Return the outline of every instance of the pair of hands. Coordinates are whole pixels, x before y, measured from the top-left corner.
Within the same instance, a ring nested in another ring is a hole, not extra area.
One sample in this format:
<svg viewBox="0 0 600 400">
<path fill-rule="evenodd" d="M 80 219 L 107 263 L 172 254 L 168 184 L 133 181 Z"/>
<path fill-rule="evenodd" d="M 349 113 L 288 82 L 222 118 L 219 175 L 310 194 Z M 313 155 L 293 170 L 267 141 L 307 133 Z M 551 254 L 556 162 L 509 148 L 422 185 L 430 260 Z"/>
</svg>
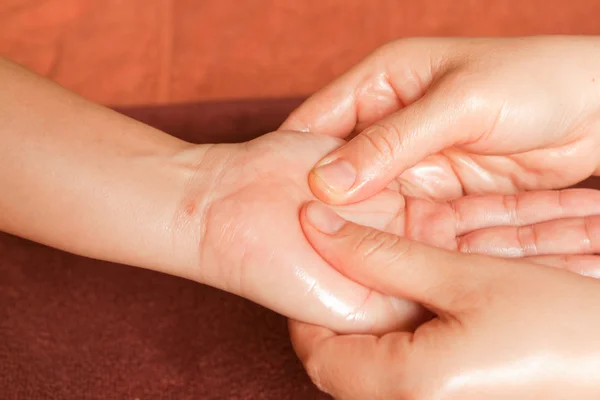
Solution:
<svg viewBox="0 0 600 400">
<path fill-rule="evenodd" d="M 512 194 L 524 190 L 556 189 L 572 185 L 598 172 L 597 127 L 600 108 L 596 77 L 600 60 L 593 55 L 599 46 L 594 38 L 536 38 L 499 40 L 412 40 L 389 44 L 308 101 L 288 119 L 281 129 L 311 132 L 303 134 L 275 133 L 240 146 L 216 145 L 206 152 L 191 198 L 198 192 L 211 193 L 203 208 L 199 280 L 242 295 L 297 320 L 314 324 L 292 323 L 292 340 L 314 380 L 325 390 L 342 398 L 392 397 L 447 398 L 515 397 L 520 398 L 561 398 L 568 383 L 577 385 L 583 399 L 591 392 L 598 357 L 591 341 L 600 307 L 594 304 L 600 286 L 593 280 L 535 264 L 556 266 L 595 276 L 600 266 L 596 257 L 599 200 L 597 192 L 585 190 Z M 297 211 L 315 196 L 337 205 L 335 211 L 350 221 L 379 230 L 370 232 L 351 224 L 334 236 L 318 235 L 303 216 L 304 233 L 298 224 Z M 461 255 L 458 251 L 508 257 L 527 257 L 527 262 Z M 350 137 L 363 132 L 322 160 L 306 182 L 306 177 L 320 158 L 344 143 L 332 137 Z M 219 189 L 200 178 L 217 169 Z M 338 336 L 334 333 L 390 333 L 384 336 Z M 401 333 L 417 326 L 415 333 Z"/>
<path fill-rule="evenodd" d="M 299 108 L 281 128 L 289 132 L 270 134 L 249 143 L 234 145 L 193 145 L 89 103 L 11 63 L 0 60 L 0 81 L 9 83 L 0 94 L 0 162 L 0 185 L 6 189 L 0 197 L 0 230 L 86 256 L 134 265 L 191 278 L 241 295 L 304 323 L 292 323 L 293 342 L 314 379 L 326 390 L 340 397 L 479 398 L 490 391 L 498 397 L 539 398 L 593 397 L 599 358 L 591 336 L 597 327 L 597 282 L 548 265 L 598 277 L 597 246 L 599 195 L 592 190 L 536 191 L 566 187 L 598 173 L 599 105 L 596 71 L 600 71 L 597 38 L 535 38 L 502 40 L 410 40 L 389 44 Z M 322 227 L 309 209 L 299 210 L 318 197 L 334 205 L 335 212 L 358 225 L 347 224 L 316 204 L 317 214 L 341 230 Z M 506 261 L 460 252 L 525 259 Z M 570 383 L 580 391 L 564 392 Z"/>
<path fill-rule="evenodd" d="M 414 237 L 410 233 L 419 226 L 439 231 L 444 224 L 443 202 L 420 204 L 423 210 L 439 207 L 438 214 L 417 222 L 403 232 L 386 232 L 347 222 L 321 203 L 310 203 L 301 213 L 302 228 L 311 245 L 332 267 L 374 292 L 422 304 L 434 315 L 413 329 L 401 329 L 382 335 L 340 335 L 331 329 L 290 321 L 291 340 L 316 385 L 341 399 L 386 398 L 450 399 L 512 398 L 525 399 L 597 398 L 600 393 L 600 348 L 593 337 L 600 324 L 600 282 L 580 275 L 598 276 L 598 192 L 586 190 L 535 192 L 511 196 L 487 194 L 563 188 L 597 174 L 600 109 L 597 76 L 600 59 L 594 54 L 599 42 L 591 38 L 536 38 L 499 40 L 410 40 L 389 44 L 309 100 L 286 121 L 284 128 L 345 137 L 361 134 L 320 161 L 309 177 L 311 188 L 322 200 L 339 205 L 367 199 L 394 181 L 401 192 L 445 201 L 456 218 L 455 243 L 435 241 L 432 237 Z M 500 256 L 528 258 L 513 261 L 451 251 L 456 250 Z"/>
<path fill-rule="evenodd" d="M 181 237 L 196 237 L 199 247 L 194 264 L 202 266 L 189 274 L 194 279 L 241 295 L 294 319 L 321 325 L 342 333 L 384 332 L 413 325 L 423 317 L 423 309 L 410 302 L 375 293 L 334 270 L 315 252 L 299 226 L 297 216 L 302 204 L 315 199 L 313 191 L 330 202 L 345 203 L 335 209 L 348 220 L 436 246 L 454 250 L 511 257 L 536 256 L 538 261 L 577 269 L 595 266 L 593 234 L 597 224 L 597 193 L 592 191 L 508 195 L 519 191 L 566 187 L 595 173 L 600 158 L 596 156 L 598 100 L 594 95 L 596 66 L 600 61 L 591 55 L 597 47 L 595 38 L 534 38 L 502 40 L 411 40 L 388 45 L 300 107 L 283 126 L 284 130 L 309 131 L 313 134 L 274 133 L 242 145 L 216 145 L 203 152 L 201 165 L 188 186 L 182 225 L 201 228 Z M 319 159 L 345 142 L 327 135 L 350 136 L 366 126 L 373 126 L 333 153 L 358 171 L 355 188 L 344 194 L 319 185 L 324 179 L 318 169 L 311 173 L 308 187 L 306 177 Z M 396 180 L 387 182 L 406 166 L 410 167 Z M 460 114 L 460 118 L 442 117 L 452 112 Z M 483 194 L 483 197 L 460 196 L 464 194 Z"/>
</svg>

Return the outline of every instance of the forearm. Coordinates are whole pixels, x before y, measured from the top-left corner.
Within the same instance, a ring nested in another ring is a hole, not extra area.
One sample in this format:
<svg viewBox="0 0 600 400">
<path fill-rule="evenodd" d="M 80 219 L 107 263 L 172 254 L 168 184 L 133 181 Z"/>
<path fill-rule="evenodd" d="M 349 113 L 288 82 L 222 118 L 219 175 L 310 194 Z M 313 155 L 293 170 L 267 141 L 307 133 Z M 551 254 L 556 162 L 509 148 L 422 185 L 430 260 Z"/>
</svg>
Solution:
<svg viewBox="0 0 600 400">
<path fill-rule="evenodd" d="M 0 60 L 0 188 L 0 230 L 81 255 L 154 269 L 179 275 L 188 275 L 180 269 L 189 263 L 194 237 L 187 241 L 178 235 L 175 223 L 187 182 L 194 170 L 194 164 L 184 156 L 190 151 L 198 151 L 189 144 L 102 107 L 89 103 L 54 84 L 9 62 Z"/>
</svg>

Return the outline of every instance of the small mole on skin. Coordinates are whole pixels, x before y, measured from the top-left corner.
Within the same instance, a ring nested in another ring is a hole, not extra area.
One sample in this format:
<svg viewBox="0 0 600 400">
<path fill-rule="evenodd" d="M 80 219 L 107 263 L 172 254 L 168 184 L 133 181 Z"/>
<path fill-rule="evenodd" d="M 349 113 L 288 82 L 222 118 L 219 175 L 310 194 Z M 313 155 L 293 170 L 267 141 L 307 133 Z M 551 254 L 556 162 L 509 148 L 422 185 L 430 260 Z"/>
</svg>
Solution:
<svg viewBox="0 0 600 400">
<path fill-rule="evenodd" d="M 193 215 L 196 209 L 196 203 L 192 200 L 190 200 L 190 201 L 186 203 L 185 208 L 186 213 L 191 216 L 192 215 Z"/>
<path fill-rule="evenodd" d="M 597 80 L 594 78 L 592 78 L 592 82 L 595 82 Z"/>
</svg>

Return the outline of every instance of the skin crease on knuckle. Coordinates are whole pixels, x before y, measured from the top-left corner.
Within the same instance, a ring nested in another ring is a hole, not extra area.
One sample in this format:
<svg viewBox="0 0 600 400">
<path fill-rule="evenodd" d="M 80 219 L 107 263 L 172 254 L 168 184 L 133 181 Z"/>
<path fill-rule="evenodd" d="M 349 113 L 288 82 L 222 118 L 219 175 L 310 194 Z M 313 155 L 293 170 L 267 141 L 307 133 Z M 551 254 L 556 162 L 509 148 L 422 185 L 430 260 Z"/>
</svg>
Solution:
<svg viewBox="0 0 600 400">
<path fill-rule="evenodd" d="M 373 111 L 375 108 L 380 119 L 405 108 L 420 98 L 425 94 L 433 79 L 433 73 L 438 70 L 441 63 L 441 59 L 438 53 L 432 47 L 426 58 L 422 56 L 423 48 L 432 43 L 426 39 L 409 39 L 397 40 L 384 45 L 373 53 L 371 57 L 364 61 L 362 65 L 376 65 L 373 73 L 367 75 L 363 84 L 358 85 L 356 90 L 357 108 L 357 124 L 355 128 L 355 133 L 359 133 L 373 123 Z M 395 61 L 398 57 L 415 58 L 415 63 L 402 63 L 398 68 Z M 387 98 L 387 104 L 382 103 L 382 98 Z M 363 112 L 367 110 L 372 113 Z"/>
<path fill-rule="evenodd" d="M 359 138 L 364 144 L 359 147 L 367 149 L 373 149 L 370 153 L 374 155 L 377 165 L 384 168 L 394 162 L 397 154 L 400 154 L 401 148 L 401 134 L 398 129 L 392 124 L 375 123 L 370 127 L 363 131 Z"/>
<path fill-rule="evenodd" d="M 399 236 L 375 230 L 369 230 L 357 238 L 353 238 L 352 251 L 353 254 L 359 254 L 361 258 L 361 264 L 369 263 L 369 259 L 376 257 L 375 260 L 379 260 L 382 254 L 388 256 L 385 263 L 392 264 L 397 262 L 408 253 L 410 249 L 410 245 L 408 241 L 403 241 Z M 355 236 L 357 232 L 353 232 Z"/>
</svg>

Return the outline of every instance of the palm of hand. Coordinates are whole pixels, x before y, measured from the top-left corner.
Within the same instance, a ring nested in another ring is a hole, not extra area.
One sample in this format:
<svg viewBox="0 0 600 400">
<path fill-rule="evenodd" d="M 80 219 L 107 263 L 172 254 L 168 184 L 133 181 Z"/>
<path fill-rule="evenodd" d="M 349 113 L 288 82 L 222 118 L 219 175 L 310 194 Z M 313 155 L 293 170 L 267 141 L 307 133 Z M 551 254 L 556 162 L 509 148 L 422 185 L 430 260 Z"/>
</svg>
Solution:
<svg viewBox="0 0 600 400">
<path fill-rule="evenodd" d="M 301 205 L 314 198 L 307 184 L 307 174 L 318 159 L 339 145 L 341 141 L 330 137 L 296 133 L 273 133 L 241 145 L 215 145 L 211 151 L 216 160 L 228 159 L 219 168 L 218 187 L 205 211 L 205 221 L 200 250 L 202 281 L 245 297 L 294 319 L 325 326 L 341 332 L 385 331 L 411 326 L 422 317 L 422 309 L 407 301 L 383 296 L 350 280 L 332 268 L 314 251 L 302 232 L 298 218 Z M 351 221 L 449 249 L 458 249 L 460 242 L 459 235 L 495 224 L 504 225 L 512 221 L 490 219 L 494 212 L 483 212 L 482 217 L 462 215 L 463 221 L 459 221 L 455 204 L 439 203 L 413 198 L 406 199 L 391 187 L 368 200 L 352 205 L 339 207 L 335 210 Z"/>
</svg>

